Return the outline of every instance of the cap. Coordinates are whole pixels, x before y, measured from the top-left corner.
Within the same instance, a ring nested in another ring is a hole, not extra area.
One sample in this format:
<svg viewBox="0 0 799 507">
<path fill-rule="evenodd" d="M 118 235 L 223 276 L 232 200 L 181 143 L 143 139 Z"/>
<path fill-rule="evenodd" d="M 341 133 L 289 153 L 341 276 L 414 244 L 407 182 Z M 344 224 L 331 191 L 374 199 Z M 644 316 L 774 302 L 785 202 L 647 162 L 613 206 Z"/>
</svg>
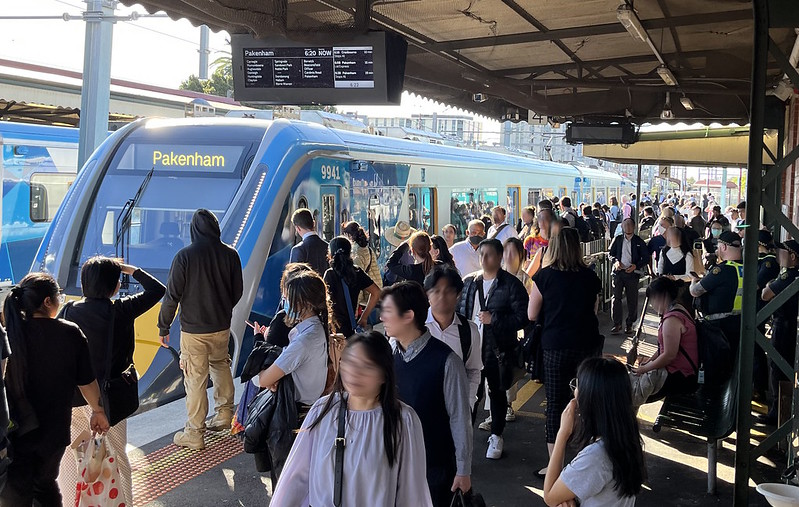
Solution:
<svg viewBox="0 0 799 507">
<path fill-rule="evenodd" d="M 781 243 L 777 243 L 776 246 L 779 249 L 783 249 L 788 251 L 799 257 L 799 243 L 795 240 L 791 239 Z"/>
<path fill-rule="evenodd" d="M 758 243 L 764 247 L 768 247 L 773 246 L 773 236 L 770 231 L 764 230 L 758 230 Z"/>
<path fill-rule="evenodd" d="M 739 235 L 731 231 L 723 231 L 717 240 L 721 243 L 723 243 L 733 247 L 741 247 L 741 239 Z"/>
</svg>

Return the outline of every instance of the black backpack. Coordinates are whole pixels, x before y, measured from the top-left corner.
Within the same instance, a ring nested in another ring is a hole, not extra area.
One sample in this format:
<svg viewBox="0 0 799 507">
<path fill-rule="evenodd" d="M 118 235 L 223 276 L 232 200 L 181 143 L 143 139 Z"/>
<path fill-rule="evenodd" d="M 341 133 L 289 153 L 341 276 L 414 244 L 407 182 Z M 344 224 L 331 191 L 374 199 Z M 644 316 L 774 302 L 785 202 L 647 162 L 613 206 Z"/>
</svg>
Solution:
<svg viewBox="0 0 799 507">
<path fill-rule="evenodd" d="M 711 321 L 692 319 L 687 312 L 678 309 L 675 310 L 689 317 L 694 323 L 696 328 L 699 359 L 699 365 L 695 365 L 681 345 L 680 352 L 685 356 L 697 375 L 699 384 L 714 385 L 719 386 L 731 377 L 735 360 L 728 340 L 721 329 Z"/>
<path fill-rule="evenodd" d="M 582 216 L 577 215 L 577 213 L 573 211 L 568 212 L 574 217 L 575 227 L 580 237 L 581 242 L 590 242 L 592 238 L 591 228 Z"/>
</svg>

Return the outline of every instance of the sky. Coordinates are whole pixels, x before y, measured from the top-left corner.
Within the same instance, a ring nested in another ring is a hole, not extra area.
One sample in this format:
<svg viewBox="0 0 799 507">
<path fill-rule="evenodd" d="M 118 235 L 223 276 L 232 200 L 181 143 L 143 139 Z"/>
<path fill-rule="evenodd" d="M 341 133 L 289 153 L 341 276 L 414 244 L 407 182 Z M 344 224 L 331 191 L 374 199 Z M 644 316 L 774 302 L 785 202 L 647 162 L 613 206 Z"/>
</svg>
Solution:
<svg viewBox="0 0 799 507">
<path fill-rule="evenodd" d="M 112 61 L 111 77 L 170 88 L 175 88 L 191 74 L 198 74 L 200 29 L 184 19 L 176 21 L 169 18 L 141 18 L 136 21 L 116 23 L 113 30 Z M 82 71 L 85 28 L 83 20 L 0 20 L 0 58 L 77 71 Z M 401 106 L 343 106 L 338 109 L 343 112 L 353 111 L 373 117 L 380 116 L 409 117 L 413 114 L 437 112 L 447 114 L 471 114 L 404 93 Z M 0 16 L 60 16 L 65 13 L 78 16 L 87 5 L 80 0 L 30 0 L 23 2 L 0 0 L 2 7 Z M 209 62 L 230 51 L 227 32 L 211 33 L 209 44 L 211 51 Z M 119 4 L 115 14 L 123 15 L 135 12 L 147 14 L 143 7 L 137 6 L 130 8 Z M 489 132 L 499 131 L 499 123 L 483 117 L 484 129 Z"/>
</svg>

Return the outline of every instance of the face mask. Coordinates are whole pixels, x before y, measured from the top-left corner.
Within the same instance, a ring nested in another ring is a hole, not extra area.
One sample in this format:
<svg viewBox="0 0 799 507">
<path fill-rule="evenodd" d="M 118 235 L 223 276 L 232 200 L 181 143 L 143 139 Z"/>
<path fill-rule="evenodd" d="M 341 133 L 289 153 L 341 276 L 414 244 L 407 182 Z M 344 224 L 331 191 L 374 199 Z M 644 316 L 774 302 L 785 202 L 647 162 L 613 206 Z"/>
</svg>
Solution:
<svg viewBox="0 0 799 507">
<path fill-rule="evenodd" d="M 711 233 L 714 238 L 718 238 L 720 235 L 722 231 L 717 229 L 711 229 Z"/>
<path fill-rule="evenodd" d="M 294 311 L 291 308 L 288 299 L 284 298 L 283 301 L 283 309 L 288 317 L 291 319 L 296 319 L 296 315 Z"/>
<path fill-rule="evenodd" d="M 474 235 L 473 236 L 469 236 L 469 242 L 473 245 L 477 245 L 484 239 L 480 236 Z"/>
<path fill-rule="evenodd" d="M 659 225 L 655 228 L 655 234 L 657 235 L 661 235 L 664 233 L 665 229 L 665 228 Z"/>
</svg>

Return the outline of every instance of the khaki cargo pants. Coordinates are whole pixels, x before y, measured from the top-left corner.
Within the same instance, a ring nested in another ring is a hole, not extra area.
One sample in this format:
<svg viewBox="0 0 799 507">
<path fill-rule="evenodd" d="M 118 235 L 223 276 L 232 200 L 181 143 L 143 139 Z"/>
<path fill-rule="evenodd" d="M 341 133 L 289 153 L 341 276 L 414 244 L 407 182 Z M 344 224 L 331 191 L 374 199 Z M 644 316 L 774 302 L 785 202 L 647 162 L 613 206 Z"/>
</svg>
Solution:
<svg viewBox="0 0 799 507">
<path fill-rule="evenodd" d="M 188 419 L 185 427 L 187 431 L 202 432 L 205 428 L 205 420 L 208 414 L 207 386 L 209 374 L 213 383 L 213 394 L 215 405 L 215 415 L 219 418 L 231 419 L 233 412 L 235 390 L 231 370 L 231 360 L 228 350 L 230 329 L 213 333 L 195 334 L 181 331 L 180 344 L 180 366 L 183 371 Z"/>
</svg>

